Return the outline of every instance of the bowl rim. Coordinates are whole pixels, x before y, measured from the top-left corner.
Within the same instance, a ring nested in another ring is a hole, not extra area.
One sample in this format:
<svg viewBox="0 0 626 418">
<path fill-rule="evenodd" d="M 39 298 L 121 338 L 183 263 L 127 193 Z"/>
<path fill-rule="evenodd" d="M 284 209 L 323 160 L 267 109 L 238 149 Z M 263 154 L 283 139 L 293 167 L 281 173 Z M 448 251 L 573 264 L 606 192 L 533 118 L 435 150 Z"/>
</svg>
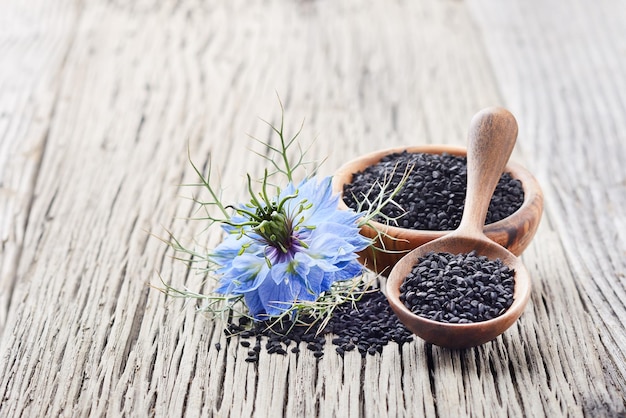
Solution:
<svg viewBox="0 0 626 418">
<path fill-rule="evenodd" d="M 382 149 L 362 155 L 343 164 L 334 174 L 332 180 L 333 193 L 340 193 L 339 208 L 346 210 L 350 209 L 343 200 L 343 186 L 351 180 L 353 174 L 379 162 L 384 156 L 405 151 L 410 153 L 449 154 L 459 156 L 466 156 L 468 150 L 464 146 L 441 144 L 426 144 L 422 145 L 401 146 Z M 524 192 L 524 199 L 521 206 L 517 210 L 507 217 L 484 226 L 485 235 L 500 230 L 508 224 L 523 224 L 527 219 L 525 214 L 533 205 L 536 200 L 543 196 L 537 180 L 528 170 L 518 163 L 509 161 L 506 166 L 504 172 L 510 173 L 513 178 L 521 181 Z M 406 237 L 417 236 L 435 239 L 454 230 L 420 230 L 384 224 L 374 221 L 370 221 L 371 226 L 376 230 L 391 235 L 401 234 Z"/>
</svg>

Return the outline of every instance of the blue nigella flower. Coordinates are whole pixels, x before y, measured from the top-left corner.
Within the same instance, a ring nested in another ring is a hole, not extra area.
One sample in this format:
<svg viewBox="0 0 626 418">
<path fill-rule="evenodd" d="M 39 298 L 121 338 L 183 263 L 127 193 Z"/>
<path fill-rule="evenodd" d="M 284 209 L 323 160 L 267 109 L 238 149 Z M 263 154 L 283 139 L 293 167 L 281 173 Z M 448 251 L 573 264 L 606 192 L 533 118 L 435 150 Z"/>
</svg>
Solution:
<svg viewBox="0 0 626 418">
<path fill-rule="evenodd" d="M 261 201 L 253 198 L 252 203 L 236 209 L 236 213 L 223 227 L 228 234 L 221 244 L 217 246 L 211 256 L 212 261 L 219 266 L 216 271 L 219 281 L 216 293 L 234 295 L 243 295 L 247 306 L 254 318 L 259 319 L 280 315 L 292 307 L 295 301 L 314 301 L 336 281 L 351 279 L 362 273 L 363 268 L 357 261 L 357 252 L 366 248 L 372 241 L 360 235 L 357 221 L 360 215 L 351 211 L 337 209 L 339 196 L 332 194 L 330 176 L 318 182 L 315 178 L 305 180 L 295 187 L 292 182 L 274 199 L 269 199 L 263 192 Z"/>
</svg>

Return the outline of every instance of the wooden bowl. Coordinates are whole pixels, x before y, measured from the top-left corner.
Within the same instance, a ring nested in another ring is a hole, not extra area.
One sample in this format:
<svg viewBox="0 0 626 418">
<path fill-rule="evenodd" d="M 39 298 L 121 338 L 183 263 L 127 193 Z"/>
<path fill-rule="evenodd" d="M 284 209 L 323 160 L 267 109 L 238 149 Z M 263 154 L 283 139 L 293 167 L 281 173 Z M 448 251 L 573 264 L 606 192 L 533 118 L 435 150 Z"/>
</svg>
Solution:
<svg viewBox="0 0 626 418">
<path fill-rule="evenodd" d="M 477 346 L 493 340 L 513 325 L 520 316 L 528 303 L 531 291 L 531 283 L 530 276 L 519 258 L 510 253 L 506 253 L 501 259 L 505 264 L 515 270 L 513 303 L 502 315 L 486 321 L 472 323 L 458 324 L 445 323 L 432 320 L 416 315 L 400 301 L 400 287 L 420 257 L 425 255 L 423 250 L 419 248 L 410 252 L 393 267 L 386 283 L 386 295 L 392 309 L 404 325 L 412 332 L 429 343 L 451 349 L 462 349 Z M 503 248 L 492 242 L 485 241 L 485 245 L 474 248 L 478 255 L 484 255 L 490 258 L 494 251 L 498 253 Z M 455 245 L 446 245 L 445 250 L 454 254 L 465 251 L 466 243 L 462 240 Z"/>
<path fill-rule="evenodd" d="M 500 244 L 516 255 L 520 255 L 530 243 L 536 232 L 543 210 L 543 196 L 540 186 L 532 174 L 519 164 L 508 163 L 505 170 L 510 173 L 512 177 L 521 181 L 524 192 L 524 200 L 521 207 L 509 217 L 485 226 L 484 232 L 492 240 Z M 368 226 L 361 227 L 361 234 L 375 240 L 374 244 L 360 254 L 360 262 L 377 273 L 388 273 L 399 260 L 410 251 L 424 244 L 444 235 L 450 231 L 417 230 L 385 225 L 377 222 L 370 222 L 376 231 Z M 389 148 L 361 156 L 345 164 L 335 172 L 332 184 L 333 192 L 342 194 L 344 185 L 352 182 L 353 174 L 362 171 L 367 167 L 376 164 L 386 155 L 400 152 L 440 154 L 445 153 L 458 156 L 465 156 L 467 151 L 464 147 L 441 145 L 423 145 L 418 146 Z M 338 206 L 343 209 L 349 209 L 341 198 Z M 384 233 L 382 243 L 378 239 L 377 230 Z M 379 248 L 386 248 L 384 252 Z"/>
</svg>

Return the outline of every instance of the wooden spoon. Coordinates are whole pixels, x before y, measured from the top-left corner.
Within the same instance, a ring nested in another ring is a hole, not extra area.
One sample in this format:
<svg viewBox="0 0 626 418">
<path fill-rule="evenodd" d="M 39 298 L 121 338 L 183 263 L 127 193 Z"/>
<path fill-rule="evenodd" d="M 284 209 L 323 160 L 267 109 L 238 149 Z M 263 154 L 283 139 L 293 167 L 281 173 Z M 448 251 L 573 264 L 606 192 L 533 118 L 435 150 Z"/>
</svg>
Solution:
<svg viewBox="0 0 626 418">
<path fill-rule="evenodd" d="M 519 318 L 529 299 L 531 286 L 529 276 L 524 266 L 516 256 L 503 247 L 488 239 L 483 232 L 484 223 L 491 198 L 500 177 L 514 147 L 517 135 L 517 123 L 512 114 L 505 109 L 497 108 L 488 108 L 477 113 L 471 121 L 468 139 L 467 158 L 467 193 L 462 220 L 457 230 L 417 248 L 406 255 L 395 265 L 388 278 L 386 287 L 387 297 L 392 308 L 401 321 L 414 333 L 432 344 L 450 348 L 466 348 L 482 344 L 495 338 L 506 330 Z M 453 324 L 440 322 L 424 318 L 413 313 L 400 301 L 400 286 L 420 258 L 431 252 L 447 252 L 455 254 L 468 253 L 475 250 L 478 255 L 483 255 L 491 260 L 500 259 L 507 266 L 515 271 L 514 302 L 501 316 L 485 321 L 466 324 Z"/>
</svg>

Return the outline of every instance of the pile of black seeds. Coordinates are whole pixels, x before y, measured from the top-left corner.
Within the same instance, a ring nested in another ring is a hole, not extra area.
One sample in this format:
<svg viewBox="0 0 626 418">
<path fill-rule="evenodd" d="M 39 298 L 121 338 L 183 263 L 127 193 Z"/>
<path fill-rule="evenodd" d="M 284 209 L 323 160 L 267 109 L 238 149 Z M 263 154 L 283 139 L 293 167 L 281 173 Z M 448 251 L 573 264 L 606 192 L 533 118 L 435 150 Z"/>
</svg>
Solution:
<svg viewBox="0 0 626 418">
<path fill-rule="evenodd" d="M 318 327 L 295 326 L 289 321 L 284 321 L 269 328 L 266 322 L 252 322 L 243 316 L 228 326 L 224 332 L 229 336 L 239 335 L 241 345 L 249 349 L 246 362 L 257 362 L 263 345 L 267 353 L 285 355 L 289 352 L 299 353 L 299 342 L 305 342 L 308 350 L 313 351 L 314 356 L 318 358 L 324 356 L 325 336 L 332 333 L 332 343 L 335 347 L 336 352 L 343 356 L 345 352 L 358 350 L 362 357 L 382 352 L 383 347 L 393 340 L 400 345 L 413 340 L 412 335 L 397 318 L 391 309 L 385 297 L 380 291 L 366 293 L 355 303 L 346 303 L 336 308 L 328 324 L 316 335 Z"/>
<path fill-rule="evenodd" d="M 455 255 L 443 252 L 441 253 L 430 253 L 419 260 L 400 287 L 400 299 L 414 314 L 436 321 L 450 323 L 469 323 L 485 321 L 501 315 L 513 304 L 514 278 L 515 271 L 504 265 L 500 259 L 492 260 L 472 253 Z"/>
<path fill-rule="evenodd" d="M 383 215 L 396 221 L 387 222 L 383 216 L 373 219 L 379 222 L 410 229 L 445 231 L 455 229 L 459 226 L 465 201 L 467 177 L 467 158 L 445 154 L 409 153 L 405 152 L 386 155 L 380 162 L 368 167 L 364 171 L 353 174 L 352 183 L 344 185 L 343 199 L 348 207 L 358 210 L 358 202 L 366 201 L 368 195 L 370 201 L 380 193 L 381 183 L 388 182 L 387 195 L 399 185 L 407 169 L 411 172 L 408 178 L 394 200 L 397 205 L 387 204 L 382 210 Z M 521 207 L 524 199 L 523 187 L 520 181 L 512 178 L 509 173 L 504 173 L 499 181 L 492 198 L 486 218 L 485 224 L 489 224 L 508 217 Z"/>
</svg>

